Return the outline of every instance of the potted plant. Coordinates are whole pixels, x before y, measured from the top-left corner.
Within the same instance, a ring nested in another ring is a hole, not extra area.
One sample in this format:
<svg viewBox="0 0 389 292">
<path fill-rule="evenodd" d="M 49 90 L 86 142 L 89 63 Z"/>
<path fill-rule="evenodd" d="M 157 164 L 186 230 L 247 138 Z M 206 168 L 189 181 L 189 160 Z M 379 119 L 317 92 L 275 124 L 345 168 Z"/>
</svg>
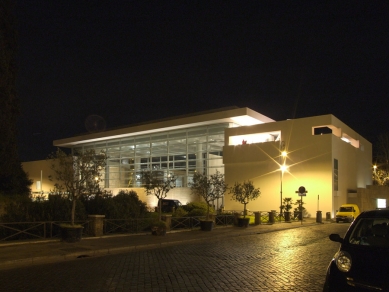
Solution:
<svg viewBox="0 0 389 292">
<path fill-rule="evenodd" d="M 161 236 L 167 235 L 166 234 L 167 227 L 165 222 L 163 221 L 154 221 L 151 225 L 151 229 L 152 235 L 156 235 Z"/>
<path fill-rule="evenodd" d="M 238 217 L 238 226 L 243 227 L 248 227 L 250 218 L 246 218 L 247 212 L 247 211 L 246 207 L 249 202 L 256 199 L 260 196 L 261 192 L 260 192 L 259 188 L 255 188 L 253 184 L 249 179 L 247 182 L 245 181 L 242 183 L 235 182 L 234 186 L 230 188 L 230 193 L 232 194 L 232 198 L 231 199 L 236 201 L 244 205 L 243 215 L 243 219 L 242 217 Z"/>
<path fill-rule="evenodd" d="M 201 230 L 206 231 L 210 231 L 213 229 L 214 221 L 210 217 L 210 206 L 212 202 L 223 197 L 225 192 L 227 189 L 227 185 L 224 180 L 224 174 L 222 174 L 217 170 L 216 173 L 209 176 L 196 172 L 193 177 L 193 181 L 194 182 L 190 183 L 191 193 L 206 201 L 207 207 L 206 219 L 200 221 Z"/>
<path fill-rule="evenodd" d="M 283 201 L 281 208 L 282 212 L 283 211 L 285 219 L 285 222 L 291 222 L 291 213 L 290 211 L 292 208 L 293 201 L 292 198 L 284 198 Z"/>
<path fill-rule="evenodd" d="M 49 155 L 48 159 L 52 161 L 50 167 L 54 174 L 54 176 L 49 176 L 50 181 L 55 181 L 53 193 L 67 197 L 72 202 L 70 224 L 60 224 L 61 236 L 61 240 L 67 242 L 75 242 L 81 240 L 83 226 L 79 224 L 75 224 L 75 218 L 76 202 L 84 195 L 89 195 L 101 193 L 100 185 L 99 185 L 106 162 L 107 157 L 105 152 L 95 153 L 95 149 L 90 149 L 83 152 L 75 151 L 71 153 L 66 153 L 57 147 L 57 151 Z"/>
<path fill-rule="evenodd" d="M 298 200 L 293 204 L 298 206 L 294 209 L 294 218 L 299 218 L 297 219 L 302 221 L 303 217 L 303 214 L 305 210 L 305 207 L 303 205 L 306 203 L 304 202 L 300 199 Z"/>
</svg>

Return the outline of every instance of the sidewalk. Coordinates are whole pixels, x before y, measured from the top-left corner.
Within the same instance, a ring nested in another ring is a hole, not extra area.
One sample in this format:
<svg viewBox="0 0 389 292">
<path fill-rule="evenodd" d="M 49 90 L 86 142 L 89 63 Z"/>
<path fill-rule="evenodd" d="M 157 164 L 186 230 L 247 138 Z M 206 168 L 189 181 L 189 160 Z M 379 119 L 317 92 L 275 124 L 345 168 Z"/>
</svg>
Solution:
<svg viewBox="0 0 389 292">
<path fill-rule="evenodd" d="M 170 245 L 175 245 L 190 241 L 194 242 L 207 239 L 221 237 L 241 236 L 271 232 L 286 229 L 305 227 L 320 224 L 315 222 L 315 218 L 306 218 L 301 224 L 301 221 L 289 223 L 279 222 L 271 225 L 267 224 L 255 225 L 243 228 L 233 226 L 223 227 L 218 227 L 209 232 L 198 230 L 172 231 L 167 233 L 166 236 L 154 236 L 150 234 L 137 234 L 111 235 L 99 237 L 87 237 L 76 243 L 66 243 L 60 242 L 58 238 L 47 240 L 32 240 L 26 241 L 4 242 L 0 242 L 0 269 L 44 263 L 72 260 L 85 257 L 99 256 L 136 250 L 147 249 Z M 332 223 L 329 221 L 323 221 L 323 223 Z"/>
</svg>

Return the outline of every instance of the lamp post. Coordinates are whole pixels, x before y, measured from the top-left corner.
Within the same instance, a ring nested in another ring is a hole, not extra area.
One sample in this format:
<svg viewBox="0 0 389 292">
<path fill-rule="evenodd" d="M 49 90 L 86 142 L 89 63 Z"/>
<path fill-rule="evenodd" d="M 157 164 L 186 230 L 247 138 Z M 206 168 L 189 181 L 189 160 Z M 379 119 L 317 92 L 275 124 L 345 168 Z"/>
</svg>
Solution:
<svg viewBox="0 0 389 292">
<path fill-rule="evenodd" d="M 373 184 L 379 184 L 377 180 L 377 175 L 376 171 L 377 169 L 377 165 L 375 165 L 377 164 L 373 165 Z"/>
<path fill-rule="evenodd" d="M 283 184 L 283 175 L 286 170 L 287 170 L 287 165 L 286 167 L 285 162 L 287 155 L 287 153 L 284 148 L 285 148 L 284 142 L 282 142 L 281 145 L 281 150 L 280 148 L 281 153 L 280 158 L 281 158 L 280 169 L 281 173 L 280 184 L 280 219 L 281 221 L 282 213 L 282 206 L 283 188 L 282 190 Z"/>
</svg>

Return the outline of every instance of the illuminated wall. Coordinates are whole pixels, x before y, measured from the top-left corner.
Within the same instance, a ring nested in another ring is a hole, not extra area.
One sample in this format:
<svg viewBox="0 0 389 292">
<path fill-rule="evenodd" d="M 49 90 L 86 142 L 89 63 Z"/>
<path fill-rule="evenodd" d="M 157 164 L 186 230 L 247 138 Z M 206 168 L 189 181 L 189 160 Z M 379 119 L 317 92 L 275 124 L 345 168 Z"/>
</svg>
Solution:
<svg viewBox="0 0 389 292">
<path fill-rule="evenodd" d="M 226 134 L 223 160 L 225 165 L 226 180 L 229 185 L 246 180 L 252 180 L 255 186 L 261 188 L 261 197 L 247 206 L 249 210 L 265 211 L 274 210 L 278 211 L 281 203 L 281 183 L 282 185 L 282 198 L 291 197 L 295 201 L 301 198 L 296 192 L 301 185 L 309 191 L 303 199 L 306 204 L 304 205 L 312 217 L 316 217 L 316 211 L 321 210 L 324 217 L 326 212 L 332 212 L 332 216 L 340 204 L 346 203 L 349 191 L 371 184 L 371 168 L 372 154 L 371 143 L 366 140 L 332 115 L 325 115 L 316 117 L 306 118 L 235 128 L 226 129 Z M 242 205 L 231 200 L 231 195 L 227 194 L 224 207 L 228 210 L 237 210 L 244 209 Z M 334 159 L 338 160 L 338 173 L 334 174 Z M 280 150 L 284 150 L 288 153 L 284 162 Z M 287 166 L 287 170 L 282 174 L 280 167 L 283 163 Z M 337 179 L 337 191 L 333 186 Z"/>
<path fill-rule="evenodd" d="M 32 187 L 31 185 L 31 190 L 33 194 L 41 194 L 42 192 L 47 195 L 50 191 L 54 189 L 54 182 L 50 181 L 49 178 L 50 175 L 54 176 L 54 173 L 50 170 L 51 161 L 43 160 L 38 160 L 40 161 L 23 162 L 22 165 L 24 171 L 27 172 L 28 176 L 33 182 Z"/>
</svg>

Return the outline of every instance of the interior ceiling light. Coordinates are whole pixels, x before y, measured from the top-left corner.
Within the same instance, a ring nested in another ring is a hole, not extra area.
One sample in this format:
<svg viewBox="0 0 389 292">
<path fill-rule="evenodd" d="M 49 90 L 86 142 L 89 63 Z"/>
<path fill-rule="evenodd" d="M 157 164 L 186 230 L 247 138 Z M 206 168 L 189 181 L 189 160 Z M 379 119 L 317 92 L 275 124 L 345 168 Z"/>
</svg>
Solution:
<svg viewBox="0 0 389 292">
<path fill-rule="evenodd" d="M 259 124 L 260 124 L 264 123 L 261 121 L 246 115 L 244 116 L 232 117 L 231 119 L 237 124 L 241 125 L 242 126 L 247 126 Z"/>
</svg>

